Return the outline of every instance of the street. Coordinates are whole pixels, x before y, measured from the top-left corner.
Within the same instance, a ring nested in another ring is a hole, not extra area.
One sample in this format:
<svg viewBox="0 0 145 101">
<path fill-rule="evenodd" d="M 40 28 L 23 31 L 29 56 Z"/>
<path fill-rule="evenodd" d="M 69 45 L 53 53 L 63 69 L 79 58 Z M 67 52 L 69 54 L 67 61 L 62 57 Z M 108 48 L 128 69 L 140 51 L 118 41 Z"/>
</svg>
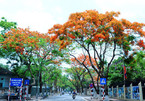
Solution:
<svg viewBox="0 0 145 101">
<path fill-rule="evenodd" d="M 39 100 L 41 99 L 36 100 L 36 98 L 35 98 L 31 100 L 27 100 L 30 101 L 86 101 L 83 96 L 77 95 L 75 99 L 72 99 L 72 95 L 67 94 L 61 95 L 57 94 L 59 95 L 48 96 L 50 97 L 43 99 Z M 8 101 L 5 99 L 0 99 L 0 101 Z M 14 101 L 19 101 L 19 99 L 17 100 L 11 100 Z M 22 101 L 23 101 L 23 100 L 22 99 Z"/>
<path fill-rule="evenodd" d="M 37 97 L 35 97 L 30 100 L 26 100 L 29 101 L 101 101 L 103 100 L 98 100 L 94 98 L 92 100 L 90 96 L 82 96 L 78 95 L 77 94 L 76 99 L 72 99 L 72 95 L 66 94 L 60 96 L 59 94 L 57 95 L 53 95 L 52 97 L 52 95 L 47 98 L 43 99 L 40 99 L 43 97 L 41 97 L 37 99 L 35 98 Z M 122 99 L 109 98 L 110 100 L 108 101 L 127 101 Z M 0 101 L 8 101 L 5 99 L 0 99 Z M 10 100 L 13 101 L 21 101 L 18 99 L 16 100 Z M 24 100 L 25 99 L 21 100 L 24 101 Z"/>
<path fill-rule="evenodd" d="M 66 94 L 63 95 L 59 96 L 61 95 L 51 96 L 46 99 L 40 100 L 43 101 L 85 101 L 82 96 L 77 95 L 76 98 L 77 99 L 72 99 L 72 95 Z"/>
</svg>

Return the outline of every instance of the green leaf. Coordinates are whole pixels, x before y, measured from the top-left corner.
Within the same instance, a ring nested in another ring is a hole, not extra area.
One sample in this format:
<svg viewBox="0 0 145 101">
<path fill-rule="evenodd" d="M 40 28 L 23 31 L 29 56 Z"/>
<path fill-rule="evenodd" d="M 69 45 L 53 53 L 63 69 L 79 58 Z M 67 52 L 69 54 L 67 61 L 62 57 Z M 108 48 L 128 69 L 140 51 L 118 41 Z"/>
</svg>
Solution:
<svg viewBox="0 0 145 101">
<path fill-rule="evenodd" d="M 89 44 L 91 43 L 91 39 L 89 39 L 85 40 L 86 43 Z"/>
<path fill-rule="evenodd" d="M 60 36 L 59 39 L 62 40 L 64 39 L 64 36 Z"/>
</svg>

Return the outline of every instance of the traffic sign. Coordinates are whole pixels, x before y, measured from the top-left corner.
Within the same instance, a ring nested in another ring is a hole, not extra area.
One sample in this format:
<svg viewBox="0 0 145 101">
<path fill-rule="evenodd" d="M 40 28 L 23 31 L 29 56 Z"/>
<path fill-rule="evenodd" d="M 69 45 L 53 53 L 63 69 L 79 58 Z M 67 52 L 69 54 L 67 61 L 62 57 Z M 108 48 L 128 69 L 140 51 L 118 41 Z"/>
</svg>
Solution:
<svg viewBox="0 0 145 101">
<path fill-rule="evenodd" d="M 25 80 L 24 82 L 25 86 L 26 84 L 29 85 L 29 81 L 31 80 Z"/>
<path fill-rule="evenodd" d="M 9 86 L 21 86 L 22 82 L 22 78 L 11 78 L 11 84 L 10 82 L 11 85 Z"/>
<path fill-rule="evenodd" d="M 100 78 L 100 84 L 102 85 L 106 85 L 106 78 Z"/>
<path fill-rule="evenodd" d="M 89 85 L 91 89 L 92 87 L 93 89 L 93 84 L 92 83 Z"/>
</svg>

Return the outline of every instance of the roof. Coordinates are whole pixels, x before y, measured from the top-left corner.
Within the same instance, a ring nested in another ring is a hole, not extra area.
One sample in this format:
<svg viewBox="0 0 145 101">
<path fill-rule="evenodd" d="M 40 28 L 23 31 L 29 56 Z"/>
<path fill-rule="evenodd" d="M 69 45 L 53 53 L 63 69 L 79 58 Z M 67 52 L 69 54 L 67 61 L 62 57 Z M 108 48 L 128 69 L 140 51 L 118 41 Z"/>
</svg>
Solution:
<svg viewBox="0 0 145 101">
<path fill-rule="evenodd" d="M 0 75 L 11 75 L 12 76 L 13 75 L 14 77 L 14 73 L 8 70 L 1 67 L 0 68 Z"/>
</svg>

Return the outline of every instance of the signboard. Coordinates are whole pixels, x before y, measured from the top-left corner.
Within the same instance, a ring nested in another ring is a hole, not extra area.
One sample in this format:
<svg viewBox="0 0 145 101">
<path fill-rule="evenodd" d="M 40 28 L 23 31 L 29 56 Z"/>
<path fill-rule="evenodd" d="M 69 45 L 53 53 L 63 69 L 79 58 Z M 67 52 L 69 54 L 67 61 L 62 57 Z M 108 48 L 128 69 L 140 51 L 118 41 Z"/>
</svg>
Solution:
<svg viewBox="0 0 145 101">
<path fill-rule="evenodd" d="M 29 81 L 31 80 L 25 80 L 24 82 L 25 86 L 26 84 L 29 85 Z"/>
<path fill-rule="evenodd" d="M 21 86 L 22 82 L 22 78 L 11 78 L 11 84 L 10 82 L 11 85 L 9 86 Z"/>
<path fill-rule="evenodd" d="M 106 85 L 106 78 L 100 78 L 100 84 L 102 85 Z"/>
<path fill-rule="evenodd" d="M 92 87 L 93 89 L 93 84 L 92 83 L 89 85 L 91 89 Z"/>
</svg>

